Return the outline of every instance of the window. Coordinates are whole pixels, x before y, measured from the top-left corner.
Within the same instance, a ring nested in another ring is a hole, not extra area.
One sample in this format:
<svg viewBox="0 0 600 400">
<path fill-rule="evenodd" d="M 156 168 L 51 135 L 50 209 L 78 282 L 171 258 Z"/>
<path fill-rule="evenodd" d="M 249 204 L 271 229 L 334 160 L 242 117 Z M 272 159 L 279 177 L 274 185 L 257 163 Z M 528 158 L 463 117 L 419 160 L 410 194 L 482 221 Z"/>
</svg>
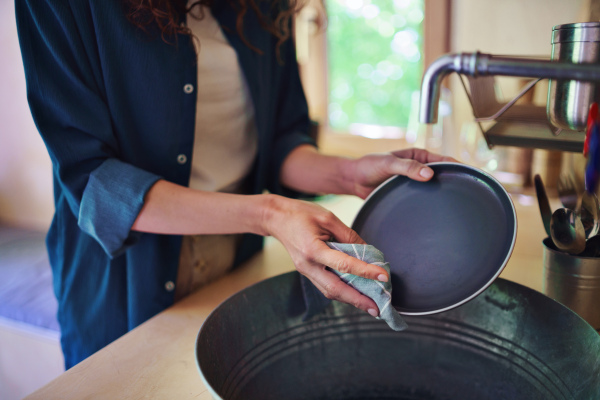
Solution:
<svg viewBox="0 0 600 400">
<path fill-rule="evenodd" d="M 296 34 L 299 62 L 312 117 L 329 133 L 351 133 L 374 138 L 396 138 L 403 137 L 409 124 L 411 109 L 415 113 L 424 65 L 448 50 L 448 33 L 449 1 L 442 0 L 315 0 L 300 13 L 296 21 Z M 435 1 L 435 7 L 426 13 L 425 8 L 431 1 Z"/>
<path fill-rule="evenodd" d="M 329 83 L 328 124 L 334 130 L 360 130 L 360 126 L 373 125 L 407 128 L 411 104 L 412 93 L 419 90 L 423 67 L 421 52 L 422 44 L 423 0 L 327 0 Z"/>
</svg>

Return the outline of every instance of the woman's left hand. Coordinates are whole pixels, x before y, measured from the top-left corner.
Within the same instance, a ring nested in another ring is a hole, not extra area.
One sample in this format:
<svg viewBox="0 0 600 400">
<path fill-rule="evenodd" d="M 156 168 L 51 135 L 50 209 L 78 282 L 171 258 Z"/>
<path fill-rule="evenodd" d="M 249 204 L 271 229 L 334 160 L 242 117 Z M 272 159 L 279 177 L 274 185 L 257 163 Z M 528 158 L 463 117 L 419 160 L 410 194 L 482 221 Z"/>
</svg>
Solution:
<svg viewBox="0 0 600 400">
<path fill-rule="evenodd" d="M 347 177 L 353 181 L 354 185 L 354 194 L 364 199 L 376 188 L 382 183 L 389 178 L 396 175 L 403 175 L 418 181 L 428 181 L 433 175 L 433 170 L 424 164 L 434 162 L 446 161 L 457 162 L 457 160 L 451 157 L 439 155 L 423 149 L 412 148 L 388 153 L 366 155 L 350 162 L 351 167 L 347 171 L 350 175 Z"/>
</svg>

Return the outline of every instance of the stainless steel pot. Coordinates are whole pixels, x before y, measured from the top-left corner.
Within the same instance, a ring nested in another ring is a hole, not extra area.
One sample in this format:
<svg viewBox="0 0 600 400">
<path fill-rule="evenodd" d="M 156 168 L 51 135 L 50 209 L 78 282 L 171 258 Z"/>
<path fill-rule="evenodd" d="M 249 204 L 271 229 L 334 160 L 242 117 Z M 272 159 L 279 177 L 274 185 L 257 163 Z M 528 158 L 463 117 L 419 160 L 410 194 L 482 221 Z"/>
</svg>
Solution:
<svg viewBox="0 0 600 400">
<path fill-rule="evenodd" d="M 201 376 L 215 399 L 269 400 L 324 399 L 499 399 L 593 399 L 600 393 L 600 335 L 575 313 L 540 293 L 504 279 L 497 279 L 485 292 L 460 307 L 439 314 L 422 316 L 405 316 L 409 329 L 401 332 L 392 331 L 386 324 L 351 306 L 334 301 L 323 313 L 303 322 L 304 307 L 299 273 L 291 272 L 261 282 L 234 295 L 214 310 L 201 327 L 196 344 L 197 363 Z"/>
<path fill-rule="evenodd" d="M 547 238 L 543 240 L 544 257 L 544 277 L 542 290 L 544 294 L 566 306 L 584 318 L 591 326 L 600 331 L 600 257 L 574 256 L 557 249 L 551 239 Z"/>
<path fill-rule="evenodd" d="M 600 100 L 600 83 L 568 80 L 549 80 L 547 111 L 548 117 L 552 124 L 560 128 L 581 131 L 585 130 L 589 108 L 592 102 Z M 560 25 L 554 26 L 552 34 L 552 59 L 558 61 L 571 62 L 575 64 L 597 64 L 600 69 L 600 22 L 586 22 Z"/>
</svg>

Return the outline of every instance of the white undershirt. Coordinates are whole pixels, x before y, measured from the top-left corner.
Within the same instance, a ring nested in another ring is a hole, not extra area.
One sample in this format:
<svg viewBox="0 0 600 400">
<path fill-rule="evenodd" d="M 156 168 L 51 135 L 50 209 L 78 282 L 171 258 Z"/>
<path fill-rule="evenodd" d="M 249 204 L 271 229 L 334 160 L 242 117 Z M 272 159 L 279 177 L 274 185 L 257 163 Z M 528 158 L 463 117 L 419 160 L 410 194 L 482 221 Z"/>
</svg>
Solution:
<svg viewBox="0 0 600 400">
<path fill-rule="evenodd" d="M 248 88 L 235 51 L 227 41 L 222 32 L 218 23 L 207 8 L 203 6 L 204 16 L 201 20 L 197 18 L 201 10 L 197 7 L 192 12 L 194 16 L 187 15 L 187 24 L 195 37 L 194 41 L 198 55 L 198 66 L 196 124 L 190 187 L 201 190 L 235 192 L 250 170 L 257 152 L 257 135 L 254 116 L 254 109 L 249 94 Z"/>
<path fill-rule="evenodd" d="M 255 125 L 254 110 L 249 94 L 246 81 L 239 64 L 236 53 L 226 40 L 217 22 L 207 8 L 203 8 L 204 15 L 201 19 L 193 17 L 199 15 L 200 11 L 197 6 L 192 12 L 194 16 L 187 15 L 187 24 L 195 37 L 194 42 L 198 56 L 198 65 L 196 120 L 191 176 L 189 187 L 200 190 L 239 193 L 243 191 L 243 183 L 251 168 L 257 152 L 257 133 Z M 197 235 L 183 237 L 175 294 L 175 300 L 179 300 L 204 285 L 224 275 L 232 266 L 241 235 Z"/>
</svg>

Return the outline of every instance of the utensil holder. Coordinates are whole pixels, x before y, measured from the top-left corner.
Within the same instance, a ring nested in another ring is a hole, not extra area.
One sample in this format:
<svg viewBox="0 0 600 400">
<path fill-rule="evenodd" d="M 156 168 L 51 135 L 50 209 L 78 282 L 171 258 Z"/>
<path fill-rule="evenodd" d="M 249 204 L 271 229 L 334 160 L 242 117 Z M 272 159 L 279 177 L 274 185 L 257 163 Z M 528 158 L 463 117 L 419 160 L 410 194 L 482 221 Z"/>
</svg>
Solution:
<svg viewBox="0 0 600 400">
<path fill-rule="evenodd" d="M 581 257 L 568 254 L 557 250 L 550 238 L 545 238 L 543 242 L 544 275 L 542 289 L 543 293 L 549 297 L 561 303 L 575 312 L 588 322 L 595 329 L 600 331 L 600 257 Z"/>
</svg>

